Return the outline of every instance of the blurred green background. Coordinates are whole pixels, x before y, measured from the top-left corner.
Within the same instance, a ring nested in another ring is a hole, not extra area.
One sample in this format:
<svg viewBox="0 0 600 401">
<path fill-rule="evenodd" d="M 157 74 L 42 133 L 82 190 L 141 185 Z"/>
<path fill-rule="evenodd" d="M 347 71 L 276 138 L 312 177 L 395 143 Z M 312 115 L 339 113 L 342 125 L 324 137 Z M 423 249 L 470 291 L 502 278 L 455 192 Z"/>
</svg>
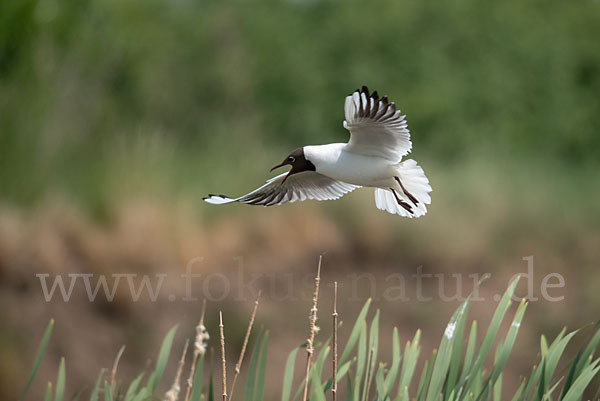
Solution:
<svg viewBox="0 0 600 401">
<path fill-rule="evenodd" d="M 267 275 L 289 270 L 300 276 L 313 271 L 317 253 L 327 251 L 331 270 L 324 276 L 343 282 L 349 272 L 370 272 L 379 277 L 399 269 L 408 276 L 419 266 L 432 273 L 495 272 L 490 289 L 503 289 L 509 276 L 526 270 L 522 257 L 534 255 L 540 270 L 536 284 L 550 271 L 566 276 L 565 301 L 557 305 L 540 302 L 529 310 L 530 332 L 522 338 L 524 351 L 543 332 L 584 325 L 598 318 L 598 248 L 600 244 L 600 118 L 600 2 L 593 0 L 557 1 L 504 1 L 454 0 L 446 2 L 404 1 L 264 0 L 260 2 L 185 0 L 3 0 L 0 4 L 0 282 L 1 295 L 0 362 L 1 398 L 14 397 L 29 367 L 34 339 L 52 315 L 65 340 L 55 349 L 56 355 L 67 354 L 78 368 L 72 386 L 91 381 L 97 365 L 86 371 L 86 358 L 96 358 L 107 367 L 121 342 L 135 343 L 129 364 L 132 373 L 171 323 L 186 320 L 193 327 L 199 305 L 139 304 L 44 303 L 35 273 L 158 271 L 168 265 L 183 266 L 194 256 L 206 257 L 208 271 L 228 271 L 232 256 L 244 255 L 250 272 Z M 424 168 L 434 188 L 428 216 L 413 222 L 376 210 L 371 190 L 363 190 L 331 203 L 308 203 L 265 209 L 239 205 L 217 208 L 203 204 L 200 198 L 210 192 L 240 195 L 264 182 L 268 169 L 298 145 L 347 141 L 348 134 L 342 127 L 344 97 L 362 84 L 389 96 L 406 113 L 414 144 L 413 156 Z M 405 333 L 429 327 L 425 340 L 435 342 L 453 304 L 446 306 L 412 303 L 406 306 L 379 305 L 393 324 L 404 324 Z M 284 351 L 303 341 L 309 287 L 300 302 L 268 303 L 263 321 L 276 326 L 285 307 L 295 334 L 279 344 Z M 247 318 L 238 301 L 226 299 L 232 317 Z M 284 353 L 272 355 L 275 364 L 283 366 Z M 363 302 L 348 302 L 347 316 Z"/>
</svg>

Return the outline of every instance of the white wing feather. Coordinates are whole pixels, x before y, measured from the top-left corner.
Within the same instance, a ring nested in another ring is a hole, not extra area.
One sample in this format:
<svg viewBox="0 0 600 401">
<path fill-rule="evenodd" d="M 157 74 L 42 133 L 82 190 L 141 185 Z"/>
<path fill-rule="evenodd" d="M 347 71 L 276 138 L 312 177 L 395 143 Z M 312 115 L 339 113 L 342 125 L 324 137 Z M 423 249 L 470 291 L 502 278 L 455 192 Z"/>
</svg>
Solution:
<svg viewBox="0 0 600 401">
<path fill-rule="evenodd" d="M 405 116 L 398 110 L 393 102 L 389 102 L 386 96 L 380 99 L 376 92 L 370 95 L 367 88 L 363 86 L 362 90 L 358 90 L 345 98 L 345 116 L 344 127 L 350 131 L 351 137 L 346 147 L 347 151 L 368 156 L 382 157 L 395 163 L 399 162 L 401 158 L 410 152 L 412 146 Z"/>
<path fill-rule="evenodd" d="M 311 171 L 306 171 L 289 176 L 282 184 L 285 177 L 289 173 L 284 173 L 268 180 L 266 184 L 251 192 L 238 198 L 232 198 L 222 195 L 210 195 L 204 199 L 207 203 L 214 204 L 225 204 L 234 202 L 238 202 L 255 205 L 261 205 L 265 206 L 278 205 L 289 202 L 302 201 L 307 199 L 324 200 L 332 200 L 337 199 L 359 187 L 354 185 L 332 179 L 324 175 Z"/>
</svg>

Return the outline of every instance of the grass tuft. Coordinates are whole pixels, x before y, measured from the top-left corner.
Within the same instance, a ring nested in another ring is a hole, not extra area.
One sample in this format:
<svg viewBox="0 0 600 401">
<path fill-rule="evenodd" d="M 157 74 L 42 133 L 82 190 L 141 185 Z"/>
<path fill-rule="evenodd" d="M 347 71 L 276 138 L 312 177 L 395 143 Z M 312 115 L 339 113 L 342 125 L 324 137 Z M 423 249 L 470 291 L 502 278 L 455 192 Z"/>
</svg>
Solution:
<svg viewBox="0 0 600 401">
<path fill-rule="evenodd" d="M 563 330 L 552 340 L 541 336 L 539 358 L 516 390 L 509 391 L 503 383 L 503 374 L 520 329 L 527 307 L 526 300 L 510 307 L 518 279 L 512 282 L 500 300 L 485 332 L 479 333 L 479 325 L 474 321 L 468 325 L 467 317 L 472 301 L 470 296 L 462 303 L 451 317 L 441 337 L 439 347 L 430 353 L 421 370 L 417 372 L 421 350 L 419 329 L 402 350 L 397 328 L 392 331 L 392 353 L 389 360 L 378 361 L 379 341 L 384 338 L 379 332 L 379 311 L 367 325 L 370 300 L 366 301 L 351 330 L 342 355 L 338 358 L 338 332 L 337 285 L 334 283 L 333 340 L 331 348 L 329 338 L 315 350 L 315 338 L 320 279 L 320 260 L 315 282 L 315 288 L 310 317 L 310 332 L 306 343 L 307 359 L 303 380 L 294 387 L 294 367 L 300 347 L 294 349 L 288 356 L 283 376 L 281 401 L 297 401 L 302 395 L 304 400 L 325 401 L 327 392 L 331 389 L 333 401 L 340 397 L 349 401 L 480 401 L 487 400 L 498 401 L 507 399 L 515 401 L 573 401 L 583 399 L 596 399 L 598 394 L 594 381 L 600 371 L 600 359 L 595 355 L 600 341 L 600 323 L 585 329 L 591 332 L 572 357 L 568 347 L 583 329 L 570 332 Z M 144 401 L 155 399 L 155 391 L 161 383 L 175 333 L 175 326 L 166 335 L 159 352 L 157 362 L 146 383 L 142 385 L 143 372 L 130 383 L 125 394 L 115 393 L 116 368 L 110 381 L 104 379 L 103 392 L 105 401 Z M 254 342 L 247 373 L 243 401 L 263 401 L 269 334 L 261 330 Z M 207 336 L 197 334 L 186 401 L 214 400 L 212 362 L 207 383 L 203 376 Z M 51 382 L 46 386 L 45 401 L 63 401 L 66 378 L 65 361 L 61 358 L 55 390 Z M 227 387 L 224 327 L 222 313 L 219 312 L 219 327 L 223 401 L 230 399 L 234 385 L 228 397 Z M 48 344 L 53 325 L 51 320 L 43 336 L 31 374 L 23 393 L 27 393 Z M 240 372 L 246 347 L 251 345 L 250 336 L 259 303 L 256 299 L 236 369 L 236 379 Z M 176 400 L 187 348 L 186 342 L 171 389 L 167 394 L 167 400 Z M 98 401 L 104 374 L 102 369 L 89 395 L 89 401 Z M 332 375 L 324 375 L 324 364 L 332 351 Z M 204 327 L 205 306 L 198 327 Z M 500 330 L 504 322 L 510 324 L 506 330 Z M 210 347 L 210 361 L 216 352 Z M 207 388 L 207 394 L 202 393 L 202 388 Z M 197 333 L 206 333 L 204 328 Z"/>
</svg>

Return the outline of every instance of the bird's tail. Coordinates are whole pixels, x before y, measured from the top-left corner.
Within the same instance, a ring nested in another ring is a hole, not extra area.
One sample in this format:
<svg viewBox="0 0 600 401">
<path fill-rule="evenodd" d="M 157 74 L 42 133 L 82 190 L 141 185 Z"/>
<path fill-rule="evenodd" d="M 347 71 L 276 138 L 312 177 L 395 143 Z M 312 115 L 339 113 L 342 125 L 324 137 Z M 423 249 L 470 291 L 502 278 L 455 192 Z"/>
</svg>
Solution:
<svg viewBox="0 0 600 401">
<path fill-rule="evenodd" d="M 394 190 L 378 188 L 375 189 L 375 201 L 377 207 L 390 213 L 408 217 L 419 217 L 427 213 L 426 205 L 431 203 L 431 198 L 429 194 L 432 190 L 429 181 L 421 167 L 414 160 L 410 159 L 398 164 L 398 174 Z"/>
</svg>

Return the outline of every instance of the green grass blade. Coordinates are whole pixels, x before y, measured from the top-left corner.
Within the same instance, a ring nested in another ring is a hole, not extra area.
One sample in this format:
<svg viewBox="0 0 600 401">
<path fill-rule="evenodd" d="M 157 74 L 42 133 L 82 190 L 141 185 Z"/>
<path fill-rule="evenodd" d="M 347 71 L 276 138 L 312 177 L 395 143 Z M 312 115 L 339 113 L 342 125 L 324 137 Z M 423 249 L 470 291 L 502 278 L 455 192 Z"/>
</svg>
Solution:
<svg viewBox="0 0 600 401">
<path fill-rule="evenodd" d="M 23 400 L 29 389 L 36 375 L 38 369 L 40 365 L 42 359 L 44 355 L 50 339 L 54 324 L 54 320 L 51 319 L 45 331 L 37 351 L 32 370 L 21 395 L 19 400 Z"/>
<path fill-rule="evenodd" d="M 428 385 L 430 382 L 434 362 L 436 358 L 437 354 L 437 350 L 434 349 L 428 361 L 425 362 L 419 383 L 418 388 L 417 397 L 417 401 L 424 400 L 427 392 Z"/>
<path fill-rule="evenodd" d="M 513 347 L 522 322 L 527 305 L 526 301 L 523 299 L 519 305 L 507 334 L 502 343 L 502 347 L 498 347 L 494 367 L 486 382 L 485 388 L 486 388 L 484 393 L 479 395 L 477 399 L 487 399 L 487 392 L 491 391 L 490 387 L 493 387 L 495 383 L 499 378 L 505 366 Z"/>
<path fill-rule="evenodd" d="M 316 361 L 315 363 L 315 367 L 313 367 L 317 370 L 317 374 L 320 378 L 322 375 L 323 369 L 325 361 L 331 349 L 329 346 L 330 339 L 328 339 L 322 346 Z"/>
<path fill-rule="evenodd" d="M 497 379 L 493 387 L 493 401 L 502 401 L 502 375 L 500 375 Z"/>
<path fill-rule="evenodd" d="M 582 397 L 584 392 L 587 388 L 588 385 L 598 372 L 600 366 L 598 366 L 600 359 L 597 359 L 584 369 L 579 376 L 573 383 L 573 384 L 563 399 L 563 401 L 579 401 Z"/>
<path fill-rule="evenodd" d="M 203 382 L 203 373 L 204 361 L 205 355 L 201 353 L 198 358 L 197 363 L 194 374 L 194 379 L 192 389 L 190 393 L 190 401 L 200 401 L 201 397 Z"/>
<path fill-rule="evenodd" d="M 404 401 L 410 400 L 409 392 L 408 391 L 408 387 L 406 386 L 404 386 L 401 391 L 401 394 L 400 399 Z"/>
<path fill-rule="evenodd" d="M 473 321 L 468 339 L 463 368 L 461 375 L 461 377 L 466 377 L 470 369 L 473 359 L 476 344 L 477 340 L 477 322 Z"/>
<path fill-rule="evenodd" d="M 345 363 L 345 364 L 338 368 L 337 382 L 339 383 L 348 373 L 350 367 L 353 361 L 349 361 Z M 332 385 L 332 377 L 330 377 L 324 386 L 324 390 L 326 391 L 330 389 Z"/>
<path fill-rule="evenodd" d="M 104 387 L 104 391 L 105 401 L 113 401 L 113 399 L 110 387 L 107 381 L 105 381 Z"/>
<path fill-rule="evenodd" d="M 101 369 L 95 384 L 92 390 L 90 398 L 90 401 L 97 401 L 98 399 L 98 395 L 101 382 L 102 378 L 104 374 L 104 369 Z"/>
<path fill-rule="evenodd" d="M 548 351 L 548 346 L 546 338 L 543 334 L 540 339 L 541 356 L 544 357 L 545 357 Z"/>
<path fill-rule="evenodd" d="M 471 391 L 466 394 L 471 394 L 471 397 L 472 395 L 481 393 L 481 392 L 483 388 L 483 369 L 481 369 L 475 372 L 474 373 L 474 377 L 473 384 L 471 388 Z"/>
<path fill-rule="evenodd" d="M 548 350 L 546 358 L 545 383 L 550 384 L 552 377 L 561 358 L 567 345 L 576 333 L 576 331 L 574 331 L 561 338 L 560 341 L 553 343 Z"/>
<path fill-rule="evenodd" d="M 174 336 L 178 326 L 176 326 L 169 330 L 162 343 L 158 356 L 156 364 L 155 369 L 152 373 L 149 378 L 147 387 L 149 388 L 151 394 L 154 395 L 156 389 L 162 378 L 169 356 L 171 349 Z"/>
<path fill-rule="evenodd" d="M 346 386 L 346 395 L 344 399 L 344 401 L 351 401 L 354 399 L 354 395 L 353 391 L 354 387 L 352 383 L 352 379 L 351 378 L 349 374 Z"/>
<path fill-rule="evenodd" d="M 135 394 L 144 375 L 144 373 L 141 373 L 135 378 L 129 386 L 127 391 L 123 400 L 128 401 L 132 400 Z"/>
<path fill-rule="evenodd" d="M 517 284 L 520 281 L 518 276 L 509 286 L 502 297 L 495 311 L 485 336 L 480 347 L 476 353 L 474 359 L 471 369 L 474 372 L 480 372 L 486 359 L 501 324 L 508 309 Z M 468 375 L 467 371 L 467 376 L 461 378 L 461 386 L 466 380 L 466 393 L 472 391 L 477 394 L 472 387 L 473 381 L 475 379 L 475 375 Z"/>
<path fill-rule="evenodd" d="M 521 396 L 525 387 L 526 383 L 525 381 L 522 381 L 518 388 L 517 389 L 511 401 L 516 401 L 520 400 Z"/>
<path fill-rule="evenodd" d="M 262 341 L 262 333 L 260 333 L 257 339 L 252 353 L 248 370 L 245 388 L 244 396 L 243 401 L 253 401 L 255 392 L 255 388 L 257 369 L 258 360 Z"/>
<path fill-rule="evenodd" d="M 378 309 L 370 327 L 369 336 L 369 350 L 373 350 L 372 366 L 376 366 L 378 352 L 379 334 L 379 328 L 380 312 Z"/>
<path fill-rule="evenodd" d="M 368 371 L 369 373 L 365 379 L 365 382 L 363 394 L 363 401 L 366 401 L 366 397 L 368 397 L 367 391 L 365 390 L 370 389 L 371 385 L 374 376 L 375 367 L 377 364 L 378 347 L 379 337 L 379 322 L 380 312 L 381 311 L 377 310 L 375 316 L 372 321 L 369 332 L 369 342 L 368 353 L 370 361 L 368 363 Z"/>
<path fill-rule="evenodd" d="M 357 369 L 354 386 L 354 401 L 358 401 L 360 398 L 360 385 L 362 382 L 363 375 L 366 370 L 366 366 L 368 362 L 367 351 L 367 333 L 366 322 L 363 321 L 360 333 L 358 348 L 357 363 Z"/>
<path fill-rule="evenodd" d="M 282 396 L 281 401 L 289 401 L 291 393 L 291 388 L 293 380 L 294 374 L 294 367 L 297 353 L 300 348 L 296 348 L 290 353 L 287 359 L 285 367 L 284 374 L 282 389 Z"/>
<path fill-rule="evenodd" d="M 255 401 L 263 401 L 263 395 L 265 376 L 268 345 L 269 332 L 267 331 L 264 336 L 261 347 L 261 354 L 260 359 L 257 376 L 257 380 L 255 393 L 254 398 Z"/>
<path fill-rule="evenodd" d="M 133 399 L 133 401 L 142 401 L 151 400 L 152 398 L 152 394 L 150 393 L 150 389 L 147 387 L 143 387 L 140 391 Z"/>
<path fill-rule="evenodd" d="M 209 385 L 208 392 L 207 401 L 214 401 L 214 371 L 212 367 L 212 359 L 211 361 L 211 368 L 209 380 Z"/>
<path fill-rule="evenodd" d="M 454 394 L 454 388 L 457 382 L 462 354 L 462 344 L 466 319 L 470 305 L 470 296 L 465 302 L 465 311 L 456 321 L 454 337 L 452 341 L 452 351 L 451 358 L 449 363 L 448 372 L 446 380 L 446 390 L 443 399 L 447 401 L 449 396 Z"/>
<path fill-rule="evenodd" d="M 397 382 L 399 369 L 401 360 L 401 350 L 398 330 L 395 326 L 393 330 L 392 343 L 392 364 L 388 373 L 384 380 L 384 389 L 380 397 L 383 399 L 392 391 L 393 385 Z"/>
<path fill-rule="evenodd" d="M 52 383 L 50 382 L 48 382 L 46 389 L 44 400 L 47 401 L 52 401 L 52 393 L 53 395 Z"/>
<path fill-rule="evenodd" d="M 386 392 L 385 387 L 385 379 L 384 374 L 385 366 L 382 362 L 377 370 L 375 377 L 376 399 L 385 399 L 384 393 Z"/>
<path fill-rule="evenodd" d="M 552 400 L 551 395 L 552 397 L 553 392 L 557 389 L 563 378 L 561 378 L 548 390 L 547 390 L 543 396 L 542 400 Z"/>
<path fill-rule="evenodd" d="M 368 299 L 362 309 L 355 323 L 341 357 L 339 360 L 339 365 L 344 364 L 349 357 L 358 339 L 364 322 L 371 303 L 371 299 Z"/>
<path fill-rule="evenodd" d="M 81 395 L 86 389 L 85 385 L 84 387 L 80 387 L 69 399 L 69 401 L 77 401 Z"/>
<path fill-rule="evenodd" d="M 595 333 L 589 341 L 587 346 L 583 352 L 580 365 L 579 364 L 578 368 L 579 373 L 583 368 L 586 362 L 589 361 L 595 350 L 600 342 L 600 329 L 595 332 Z M 600 321 L 594 326 L 600 326 Z"/>
<path fill-rule="evenodd" d="M 400 375 L 400 381 L 398 389 L 398 396 L 401 397 L 406 393 L 407 393 L 413 378 L 420 351 L 420 344 L 419 344 L 421 333 L 418 329 L 412 341 L 407 343 L 405 349 L 405 354 Z"/>
<path fill-rule="evenodd" d="M 470 296 L 458 308 L 451 318 L 446 328 L 438 349 L 437 356 L 435 360 L 426 400 L 431 401 L 437 400 L 442 390 L 444 382 L 447 376 L 448 371 L 453 352 L 454 345 L 457 337 L 457 327 L 464 324 L 463 320 L 466 318 L 470 303 Z"/>
<path fill-rule="evenodd" d="M 376 363 L 376 359 L 378 343 L 378 337 L 379 317 L 381 311 L 377 310 L 375 316 L 372 321 L 369 331 L 369 336 L 367 352 L 367 363 L 365 371 L 365 379 L 363 383 L 363 387 L 361 400 L 366 401 L 367 397 L 368 397 L 367 390 L 370 389 L 373 377 L 374 367 Z"/>
<path fill-rule="evenodd" d="M 546 368 L 546 360 L 544 357 L 542 361 L 541 368 L 540 381 L 535 395 L 533 399 L 531 400 L 536 401 L 541 401 L 546 390 L 547 385 L 548 385 L 545 380 L 546 374 L 545 376 Z"/>
<path fill-rule="evenodd" d="M 525 389 L 522 395 L 521 400 L 529 399 L 529 395 L 532 391 L 542 375 L 543 370 L 544 366 L 544 361 L 542 358 L 540 365 L 534 367 L 531 373 L 528 377 L 525 385 Z"/>
<path fill-rule="evenodd" d="M 64 357 L 62 357 L 60 362 L 57 380 L 56 390 L 55 397 L 55 401 L 63 401 L 64 396 L 65 382 L 66 378 L 65 377 L 65 362 Z"/>
<path fill-rule="evenodd" d="M 323 387 L 321 383 L 321 379 L 318 374 L 317 370 L 313 366 L 310 370 L 311 386 L 311 396 L 312 394 L 311 400 L 318 401 L 326 401 L 325 394 Z"/>
<path fill-rule="evenodd" d="M 590 358 L 600 342 L 600 330 L 596 330 L 587 343 L 587 346 L 583 345 L 579 350 L 570 370 L 559 400 L 563 398 L 569 389 L 575 379 L 580 373 L 590 362 Z M 600 324 L 598 321 L 593 328 L 597 328 Z"/>
</svg>

